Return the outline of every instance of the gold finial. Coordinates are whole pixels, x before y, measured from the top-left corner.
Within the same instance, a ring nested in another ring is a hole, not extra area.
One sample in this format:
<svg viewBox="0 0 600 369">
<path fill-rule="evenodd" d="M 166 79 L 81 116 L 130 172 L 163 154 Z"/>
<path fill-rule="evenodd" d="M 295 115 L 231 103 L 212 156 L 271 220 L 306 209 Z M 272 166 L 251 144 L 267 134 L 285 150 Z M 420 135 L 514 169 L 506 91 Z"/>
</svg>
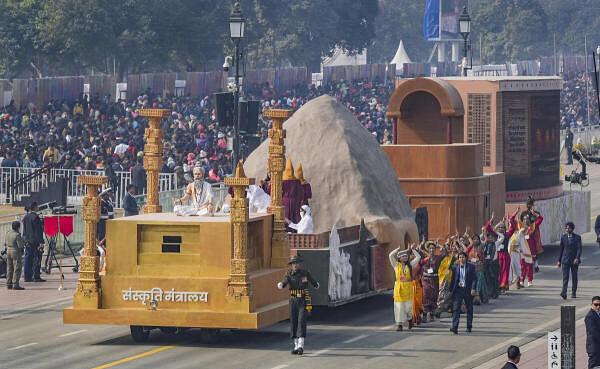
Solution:
<svg viewBox="0 0 600 369">
<path fill-rule="evenodd" d="M 294 170 L 292 162 L 290 158 L 287 158 L 285 170 L 283 174 L 283 180 L 290 180 L 295 179 L 294 174 Z"/>
<path fill-rule="evenodd" d="M 300 180 L 302 184 L 306 184 L 308 182 L 304 179 L 303 175 L 303 171 L 302 164 L 300 163 L 298 163 L 298 165 L 296 169 L 295 177 Z"/>
<path fill-rule="evenodd" d="M 242 161 L 238 162 L 236 170 L 236 178 L 246 178 L 245 172 L 244 171 Z"/>
</svg>

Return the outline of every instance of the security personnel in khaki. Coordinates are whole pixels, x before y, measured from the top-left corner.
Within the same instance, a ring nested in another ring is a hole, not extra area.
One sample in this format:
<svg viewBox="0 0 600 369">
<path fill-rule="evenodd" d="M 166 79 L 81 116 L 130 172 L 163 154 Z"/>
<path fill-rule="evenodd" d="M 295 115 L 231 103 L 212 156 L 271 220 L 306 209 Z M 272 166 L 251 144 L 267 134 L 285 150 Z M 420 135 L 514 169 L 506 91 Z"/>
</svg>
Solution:
<svg viewBox="0 0 600 369">
<path fill-rule="evenodd" d="M 283 281 L 278 283 L 278 288 L 281 289 L 289 285 L 290 296 L 289 303 L 289 313 L 291 325 L 290 335 L 294 342 L 294 347 L 291 352 L 294 354 L 303 355 L 304 341 L 306 335 L 306 327 L 307 315 L 311 308 L 309 290 L 308 292 L 309 282 L 314 288 L 319 289 L 319 283 L 311 277 L 309 270 L 300 269 L 299 264 L 303 261 L 299 256 L 293 256 L 288 264 L 292 267 L 286 274 Z"/>
<path fill-rule="evenodd" d="M 8 231 L 5 238 L 5 246 L 7 250 L 7 288 L 15 290 L 24 290 L 24 288 L 19 285 L 22 267 L 22 260 L 25 246 L 25 242 L 19 233 L 20 225 L 20 221 L 12 221 L 12 230 Z"/>
</svg>

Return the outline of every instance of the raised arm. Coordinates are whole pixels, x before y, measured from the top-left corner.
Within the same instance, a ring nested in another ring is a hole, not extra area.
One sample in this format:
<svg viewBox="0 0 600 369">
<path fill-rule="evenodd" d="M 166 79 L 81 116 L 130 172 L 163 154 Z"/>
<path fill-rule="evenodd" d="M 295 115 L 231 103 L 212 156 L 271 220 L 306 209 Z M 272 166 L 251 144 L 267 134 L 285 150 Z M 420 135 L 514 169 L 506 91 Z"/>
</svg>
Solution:
<svg viewBox="0 0 600 369">
<path fill-rule="evenodd" d="M 496 235 L 496 233 L 493 228 L 492 225 L 493 220 L 495 215 L 493 211 L 491 217 L 488 221 L 485 227 L 486 232 L 489 233 Z"/>
<path fill-rule="evenodd" d="M 509 220 L 510 226 L 508 232 L 506 233 L 506 237 L 509 238 L 512 236 L 517 228 L 515 218 L 517 214 L 515 212 L 515 214 L 511 216 Z"/>
<path fill-rule="evenodd" d="M 419 252 L 417 250 L 413 249 L 412 251 L 414 256 L 413 260 L 411 262 L 411 266 L 413 267 L 420 262 L 421 258 L 421 256 Z"/>
<path fill-rule="evenodd" d="M 398 264 L 397 258 L 397 254 L 399 250 L 399 247 L 390 252 L 389 255 L 389 260 L 393 268 L 395 269 L 397 264 Z"/>
</svg>

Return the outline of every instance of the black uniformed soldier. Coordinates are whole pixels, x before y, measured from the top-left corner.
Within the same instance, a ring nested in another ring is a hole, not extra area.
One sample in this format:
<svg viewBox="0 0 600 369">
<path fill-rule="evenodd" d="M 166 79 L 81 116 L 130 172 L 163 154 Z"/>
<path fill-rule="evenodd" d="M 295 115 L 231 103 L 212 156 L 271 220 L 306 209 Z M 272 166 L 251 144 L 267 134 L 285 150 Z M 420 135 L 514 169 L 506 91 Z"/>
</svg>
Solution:
<svg viewBox="0 0 600 369">
<path fill-rule="evenodd" d="M 106 221 L 110 219 L 114 219 L 115 212 L 114 211 L 114 206 L 113 202 L 111 198 L 112 193 L 112 189 L 108 188 L 100 193 L 101 201 L 101 216 L 97 226 L 97 238 L 100 244 L 104 244 L 106 233 Z"/>
<path fill-rule="evenodd" d="M 303 355 L 304 341 L 306 335 L 306 323 L 308 311 L 312 308 L 310 304 L 310 296 L 308 291 L 309 283 L 315 288 L 319 289 L 319 283 L 311 277 L 309 270 L 300 269 L 299 264 L 303 261 L 299 256 L 293 256 L 288 264 L 292 267 L 286 274 L 283 281 L 278 283 L 278 288 L 281 289 L 289 285 L 290 294 L 289 305 L 289 313 L 291 325 L 290 335 L 294 342 L 294 347 L 291 354 Z"/>
</svg>

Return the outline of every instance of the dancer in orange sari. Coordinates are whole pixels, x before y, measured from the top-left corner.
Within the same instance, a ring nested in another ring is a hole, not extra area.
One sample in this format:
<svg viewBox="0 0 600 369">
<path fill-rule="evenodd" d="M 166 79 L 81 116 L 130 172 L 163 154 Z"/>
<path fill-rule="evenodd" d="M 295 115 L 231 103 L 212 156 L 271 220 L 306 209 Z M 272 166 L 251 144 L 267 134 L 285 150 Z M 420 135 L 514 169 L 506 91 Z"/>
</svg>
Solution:
<svg viewBox="0 0 600 369">
<path fill-rule="evenodd" d="M 422 268 L 420 263 L 418 263 L 412 268 L 413 286 L 413 324 L 419 325 L 422 321 L 423 311 L 424 313 L 423 298 L 422 275 Z"/>
</svg>

